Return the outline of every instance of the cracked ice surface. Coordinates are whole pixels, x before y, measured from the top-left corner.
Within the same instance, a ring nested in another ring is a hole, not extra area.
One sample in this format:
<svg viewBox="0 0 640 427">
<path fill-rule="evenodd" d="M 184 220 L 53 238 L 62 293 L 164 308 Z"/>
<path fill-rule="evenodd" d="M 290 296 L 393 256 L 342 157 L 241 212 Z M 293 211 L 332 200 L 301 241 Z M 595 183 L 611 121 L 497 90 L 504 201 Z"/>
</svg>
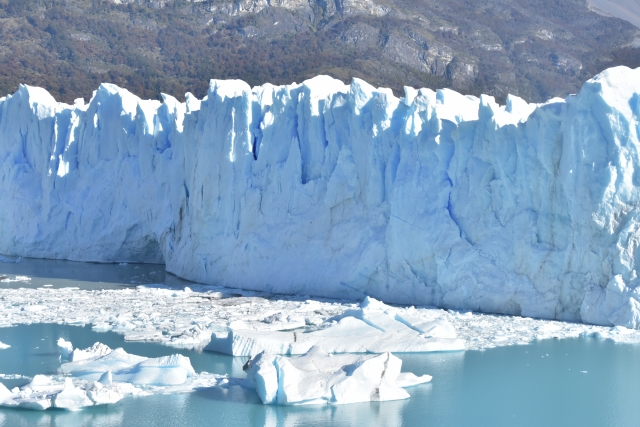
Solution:
<svg viewBox="0 0 640 427">
<path fill-rule="evenodd" d="M 328 326 L 325 322 L 360 308 L 358 303 L 308 299 L 297 297 L 260 296 L 245 291 L 243 296 L 229 296 L 231 292 L 243 292 L 222 288 L 192 286 L 194 290 L 177 290 L 160 287 L 140 286 L 134 289 L 88 291 L 70 288 L 0 289 L 0 327 L 36 323 L 58 323 L 72 325 L 92 325 L 96 331 L 113 331 L 124 335 L 126 340 L 153 341 L 174 347 L 202 349 L 209 343 L 213 334 L 226 334 L 233 330 L 276 331 L 322 328 Z M 458 338 L 464 341 L 467 350 L 478 350 L 506 345 L 523 344 L 537 339 L 578 337 L 586 335 L 623 342 L 640 342 L 640 332 L 620 327 L 605 327 L 512 316 L 450 311 L 434 308 L 395 307 L 385 306 L 386 312 L 410 319 L 416 326 L 442 319 L 452 324 Z"/>
<path fill-rule="evenodd" d="M 0 102 L 0 254 L 86 261 L 165 263 L 167 270 L 191 281 L 269 292 L 361 300 L 368 295 L 390 303 L 413 304 L 578 321 L 610 326 L 640 327 L 640 239 L 640 70 L 615 66 L 587 81 L 578 94 L 534 106 L 510 95 L 503 107 L 490 96 L 468 97 L 449 90 L 407 89 L 403 98 L 355 78 L 349 86 L 324 75 L 293 85 L 249 87 L 245 82 L 212 80 L 204 100 L 188 95 L 184 104 L 165 94 L 162 102 L 142 100 L 115 85 L 102 84 L 88 104 L 58 104 L 44 89 L 24 86 Z"/>
</svg>

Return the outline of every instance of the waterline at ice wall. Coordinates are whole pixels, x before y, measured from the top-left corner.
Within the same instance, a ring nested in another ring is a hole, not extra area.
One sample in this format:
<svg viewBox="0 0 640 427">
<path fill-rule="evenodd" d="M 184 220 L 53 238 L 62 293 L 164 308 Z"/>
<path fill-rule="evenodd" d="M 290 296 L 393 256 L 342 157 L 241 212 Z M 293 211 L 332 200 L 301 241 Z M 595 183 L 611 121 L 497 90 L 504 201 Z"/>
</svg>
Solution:
<svg viewBox="0 0 640 427">
<path fill-rule="evenodd" d="M 163 102 L 145 101 L 114 85 L 102 84 L 88 104 L 60 105 L 43 89 L 23 86 L 13 95 L 0 99 L 0 254 L 104 262 L 164 262 L 168 271 L 190 280 L 272 292 L 360 299 L 367 294 L 388 302 L 467 309 L 640 327 L 640 280 L 635 259 L 640 260 L 640 71 L 618 66 L 588 81 L 578 95 L 536 106 L 510 96 L 505 107 L 497 105 L 491 97 L 466 97 L 455 92 L 406 89 L 403 99 L 356 79 L 349 86 L 323 75 L 296 85 L 250 87 L 242 81 L 213 81 L 204 101 L 188 95 L 185 104 L 165 95 Z"/>
</svg>

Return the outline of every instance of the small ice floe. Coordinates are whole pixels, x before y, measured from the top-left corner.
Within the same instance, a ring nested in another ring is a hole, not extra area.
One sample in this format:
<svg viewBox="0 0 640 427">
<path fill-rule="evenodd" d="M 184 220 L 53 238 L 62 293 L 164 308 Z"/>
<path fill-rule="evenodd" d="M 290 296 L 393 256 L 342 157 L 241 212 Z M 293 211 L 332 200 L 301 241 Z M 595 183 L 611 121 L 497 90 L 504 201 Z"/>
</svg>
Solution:
<svg viewBox="0 0 640 427">
<path fill-rule="evenodd" d="M 58 345 L 61 353 L 67 353 L 70 362 L 62 364 L 61 371 L 77 378 L 92 381 L 100 381 L 106 373 L 113 381 L 130 383 L 136 385 L 151 385 L 162 386 L 183 384 L 190 377 L 195 374 L 188 358 L 178 354 L 156 358 L 148 358 L 127 353 L 124 349 L 120 348 L 114 350 L 101 343 L 96 343 L 92 346 L 83 350 L 78 349 L 72 350 L 72 344 L 61 339 Z"/>
<path fill-rule="evenodd" d="M 196 374 L 188 358 L 178 354 L 155 358 L 150 358 L 129 354 L 121 348 L 113 350 L 99 342 L 86 349 L 74 349 L 70 342 L 60 339 L 58 345 L 61 355 L 66 354 L 71 361 L 61 365 L 62 375 L 55 376 L 37 375 L 25 386 L 9 390 L 0 383 L 0 406 L 39 410 L 56 408 L 74 411 L 91 406 L 115 403 L 127 396 L 188 392 L 201 387 L 210 387 L 218 385 L 222 377 L 206 373 Z"/>
<path fill-rule="evenodd" d="M 264 351 L 273 354 L 296 355 L 306 354 L 313 346 L 318 346 L 330 353 L 368 353 L 455 351 L 465 349 L 464 341 L 456 337 L 456 332 L 452 325 L 444 319 L 427 321 L 423 318 L 404 313 L 398 313 L 395 309 L 367 296 L 358 309 L 348 310 L 341 315 L 328 320 L 326 328 L 310 332 L 298 331 L 276 331 L 272 332 L 248 330 L 243 322 L 229 323 L 229 331 L 214 333 L 210 343 L 204 349 L 237 356 L 253 356 Z"/>
<path fill-rule="evenodd" d="M 31 281 L 31 278 L 27 276 L 15 276 L 11 277 L 5 276 L 0 276 L 0 282 L 6 283 L 17 282 L 27 282 Z"/>
<path fill-rule="evenodd" d="M 67 341 L 63 338 L 59 338 L 57 342 L 57 347 L 62 359 L 67 360 L 69 359 L 69 356 L 73 350 L 73 346 L 71 342 Z"/>
<path fill-rule="evenodd" d="M 2 350 L 10 348 L 11 346 L 2 342 L 0 342 L 0 350 Z"/>
<path fill-rule="evenodd" d="M 431 381 L 431 376 L 426 375 L 418 377 L 411 373 L 400 373 L 402 361 L 390 353 L 358 355 L 352 354 L 329 355 L 318 347 L 313 347 L 304 356 L 294 358 L 272 355 L 262 352 L 249 360 L 245 366 L 247 373 L 247 385 L 256 389 L 261 401 L 265 404 L 296 405 L 311 404 L 346 404 L 350 403 L 407 399 L 409 395 L 403 388 Z"/>
<path fill-rule="evenodd" d="M 67 377 L 61 377 L 41 375 L 36 375 L 29 384 L 19 388 L 8 390 L 4 385 L 0 384 L 0 406 L 37 410 L 45 410 L 51 408 L 56 408 L 74 411 L 91 406 L 114 403 L 127 396 L 141 394 L 141 390 L 130 384 L 113 384 L 106 386 L 98 382 L 80 381 Z"/>
</svg>

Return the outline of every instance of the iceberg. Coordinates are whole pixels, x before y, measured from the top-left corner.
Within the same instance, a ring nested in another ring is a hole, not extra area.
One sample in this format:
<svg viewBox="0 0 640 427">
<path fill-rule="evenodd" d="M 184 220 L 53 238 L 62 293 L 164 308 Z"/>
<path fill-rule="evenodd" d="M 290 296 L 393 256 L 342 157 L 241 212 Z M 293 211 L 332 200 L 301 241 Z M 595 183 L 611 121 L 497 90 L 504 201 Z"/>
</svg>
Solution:
<svg viewBox="0 0 640 427">
<path fill-rule="evenodd" d="M 70 361 L 62 364 L 61 371 L 74 377 L 86 380 L 97 381 L 102 384 L 110 384 L 114 381 L 136 385 L 171 386 L 184 384 L 188 378 L 196 374 L 188 358 L 178 354 L 154 358 L 150 358 L 129 354 L 121 348 L 113 350 L 101 343 L 96 343 L 91 347 L 81 351 L 81 358 L 74 360 L 73 355 L 80 350 L 74 350 L 71 354 Z"/>
<path fill-rule="evenodd" d="M 36 375 L 26 386 L 9 390 L 0 383 L 0 406 L 43 411 L 52 408 L 74 411 L 80 410 L 86 407 L 115 403 L 127 396 L 140 394 L 140 390 L 130 384 L 123 383 L 119 384 L 110 384 L 106 386 L 96 382 L 78 381 L 68 377 L 63 378 L 44 375 Z"/>
<path fill-rule="evenodd" d="M 313 347 L 303 356 L 291 358 L 271 355 L 263 351 L 250 359 L 246 366 L 248 386 L 256 389 L 261 401 L 265 404 L 296 405 L 313 404 L 343 404 L 374 401 L 400 400 L 409 398 L 409 394 L 402 388 L 429 382 L 432 378 L 427 375 L 418 377 L 411 373 L 400 373 L 402 361 L 388 352 L 376 355 L 356 355 L 352 354 L 332 355 L 325 353 L 320 347 Z"/>
<path fill-rule="evenodd" d="M 127 396 L 142 396 L 160 393 L 164 394 L 189 392 L 198 388 L 218 386 L 222 382 L 229 383 L 228 378 L 202 372 L 198 375 L 194 370 L 188 357 L 177 354 L 155 358 L 150 358 L 129 354 L 121 348 L 113 350 L 101 343 L 95 343 L 92 347 L 82 350 L 76 349 L 71 351 L 69 359 L 73 359 L 74 353 L 82 356 L 78 359 L 63 363 L 60 368 L 62 375 L 36 375 L 27 385 L 9 390 L 0 382 L 0 407 L 14 407 L 35 410 L 45 410 L 53 408 L 75 411 L 88 407 L 116 403 Z M 72 343 L 60 338 L 58 344 L 61 356 L 73 348 Z"/>
<path fill-rule="evenodd" d="M 121 348 L 113 350 L 100 342 L 82 351 L 84 356 L 90 355 L 79 360 L 62 363 L 59 375 L 35 375 L 27 385 L 9 390 L 0 382 L 0 406 L 43 411 L 52 408 L 75 411 L 92 406 L 114 404 L 126 397 L 190 392 L 213 387 L 254 389 L 264 404 L 294 405 L 305 404 L 335 404 L 406 399 L 410 396 L 403 388 L 431 382 L 430 375 L 417 376 L 409 372 L 401 372 L 402 360 L 388 352 L 377 354 L 328 354 L 318 347 L 313 347 L 300 357 L 286 357 L 262 352 L 251 358 L 243 368 L 247 373 L 246 378 L 231 378 L 204 372 L 196 373 L 187 357 L 177 354 L 155 358 L 148 358 L 127 353 Z M 61 339 L 66 344 L 59 348 L 66 352 L 72 344 Z"/>
<path fill-rule="evenodd" d="M 457 337 L 455 329 L 445 318 L 426 322 L 422 317 L 412 317 L 406 314 L 395 314 L 395 309 L 367 296 L 359 309 L 346 311 L 342 314 L 320 325 L 325 328 L 317 330 L 270 331 L 230 328 L 230 332 L 214 332 L 205 350 L 212 351 L 238 356 L 254 356 L 263 352 L 278 355 L 303 355 L 315 347 L 321 348 L 328 353 L 376 353 L 399 352 L 403 353 L 465 350 L 465 342 Z"/>
<path fill-rule="evenodd" d="M 212 80 L 206 97 L 202 101 L 187 93 L 185 103 L 163 94 L 163 101 L 145 101 L 114 85 L 102 84 L 88 103 L 59 104 L 43 89 L 25 86 L 0 101 L 0 252 L 8 257 L 41 257 L 84 261 L 164 263 L 168 271 L 196 282 L 269 292 L 359 300 L 369 296 L 385 302 L 509 314 L 640 328 L 640 280 L 635 260 L 639 256 L 640 200 L 639 118 L 640 114 L 640 70 L 615 66 L 588 80 L 578 94 L 534 105 L 510 95 L 503 107 L 488 96 L 468 97 L 449 90 L 406 89 L 403 98 L 355 78 L 349 86 L 324 75 L 293 85 L 249 87 L 245 82 Z M 433 324 L 413 328 L 423 334 L 446 334 L 446 328 Z"/>
</svg>

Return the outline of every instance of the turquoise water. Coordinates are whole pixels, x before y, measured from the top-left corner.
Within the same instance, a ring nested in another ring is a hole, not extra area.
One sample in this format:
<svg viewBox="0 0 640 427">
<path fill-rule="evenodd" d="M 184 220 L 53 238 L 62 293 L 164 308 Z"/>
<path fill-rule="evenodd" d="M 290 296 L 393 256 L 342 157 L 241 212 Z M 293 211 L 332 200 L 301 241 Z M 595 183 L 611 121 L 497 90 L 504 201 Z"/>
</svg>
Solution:
<svg viewBox="0 0 640 427">
<path fill-rule="evenodd" d="M 37 288 L 47 285 L 53 288 L 74 287 L 87 290 L 104 289 L 120 289 L 149 284 L 160 284 L 179 288 L 193 285 L 193 283 L 177 277 L 165 271 L 165 266 L 157 264 L 126 264 L 90 263 L 61 260 L 55 260 L 24 258 L 19 263 L 0 262 L 0 277 L 26 276 L 32 279 L 26 282 L 0 282 L 0 288 Z"/>
<path fill-rule="evenodd" d="M 317 407 L 275 407 L 262 405 L 253 391 L 209 389 L 189 394 L 128 398 L 115 405 L 88 409 L 78 412 L 51 411 L 39 412 L 20 410 L 0 409 L 0 426 L 210 426 L 461 426 L 640 426 L 640 406 L 636 403 L 640 392 L 640 347 L 590 339 L 540 341 L 530 345 L 499 348 L 480 352 L 398 355 L 404 360 L 403 369 L 420 374 L 427 373 L 434 376 L 433 383 L 408 389 L 412 397 L 405 401 Z M 195 370 L 240 375 L 244 359 L 211 353 L 181 351 L 150 343 L 128 343 L 115 333 L 95 333 L 89 327 L 38 324 L 0 329 L 0 340 L 13 346 L 0 352 L 0 373 L 30 375 L 55 373 L 59 365 L 56 341 L 61 336 L 82 348 L 99 341 L 114 347 L 122 346 L 129 352 L 153 357 L 179 352 L 190 357 Z M 9 387 L 23 385 L 26 380 L 2 380 Z"/>
<path fill-rule="evenodd" d="M 640 426 L 640 347 L 590 339 L 541 341 L 525 346 L 505 347 L 479 352 L 400 355 L 404 370 L 434 376 L 433 383 L 409 389 L 412 398 L 405 401 L 318 407 L 275 407 L 262 405 L 254 392 L 240 389 L 208 389 L 189 394 L 128 398 L 115 405 L 88 409 L 74 413 L 55 410 L 42 412 L 0 409 L 0 427 L 34 426 L 60 427 L 73 426 L 273 426 L 571 426 Z M 61 336 L 83 349 L 99 340 L 113 348 L 122 347 L 131 353 L 154 357 L 178 352 L 190 357 L 195 370 L 240 376 L 245 359 L 216 354 L 178 350 L 152 343 L 124 342 L 122 336 L 112 333 L 95 333 L 91 328 L 47 324 L 0 328 L 0 341 L 12 345 L 8 350 L 0 350 L 0 373 L 32 376 L 36 374 L 55 374 L 60 364 L 55 341 Z M 48 285 L 56 288 L 73 286 L 85 289 L 114 289 L 154 283 L 183 287 L 192 284 L 166 273 L 161 265 L 125 265 L 25 259 L 21 264 L 0 263 L 0 275 L 22 275 L 32 277 L 30 282 L 0 283 L 0 288 L 38 287 Z M 0 379 L 8 387 L 21 386 L 27 381 Z"/>
</svg>

